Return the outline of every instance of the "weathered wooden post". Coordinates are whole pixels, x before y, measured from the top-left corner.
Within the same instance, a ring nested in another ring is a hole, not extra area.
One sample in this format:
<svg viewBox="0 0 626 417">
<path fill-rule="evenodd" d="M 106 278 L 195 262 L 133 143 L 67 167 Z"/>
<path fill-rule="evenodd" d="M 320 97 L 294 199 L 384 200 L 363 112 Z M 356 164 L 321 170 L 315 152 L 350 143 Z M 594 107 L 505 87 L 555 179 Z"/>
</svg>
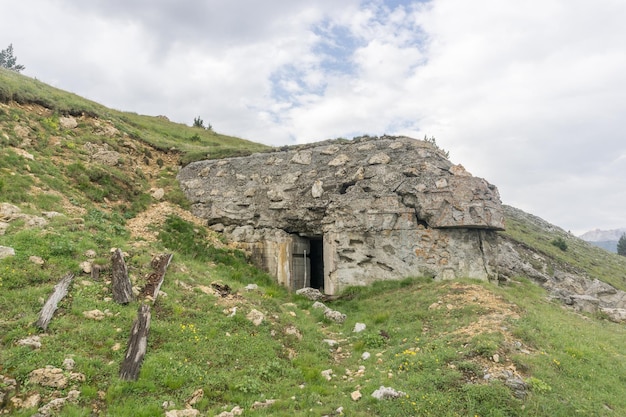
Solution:
<svg viewBox="0 0 626 417">
<path fill-rule="evenodd" d="M 69 287 L 74 277 L 74 274 L 68 272 L 59 283 L 55 285 L 53 292 L 44 305 L 40 313 L 36 326 L 45 331 L 53 315 L 57 308 L 58 303 L 67 295 Z"/>
<path fill-rule="evenodd" d="M 147 282 L 141 292 L 142 295 L 146 297 L 151 297 L 154 305 L 158 296 L 159 291 L 164 280 L 164 276 L 173 256 L 172 254 L 162 254 L 156 256 L 151 262 L 154 272 L 150 273 L 147 278 Z"/>
<path fill-rule="evenodd" d="M 139 309 L 137 318 L 134 322 L 131 331 L 126 352 L 125 358 L 121 365 L 119 375 L 121 379 L 131 381 L 136 381 L 138 377 L 147 348 L 147 342 L 151 319 L 150 306 L 147 304 L 142 304 Z"/>
<path fill-rule="evenodd" d="M 112 290 L 113 298 L 117 303 L 126 304 L 133 300 L 132 284 L 131 283 L 123 256 L 122 251 L 118 248 L 112 253 Z"/>
</svg>

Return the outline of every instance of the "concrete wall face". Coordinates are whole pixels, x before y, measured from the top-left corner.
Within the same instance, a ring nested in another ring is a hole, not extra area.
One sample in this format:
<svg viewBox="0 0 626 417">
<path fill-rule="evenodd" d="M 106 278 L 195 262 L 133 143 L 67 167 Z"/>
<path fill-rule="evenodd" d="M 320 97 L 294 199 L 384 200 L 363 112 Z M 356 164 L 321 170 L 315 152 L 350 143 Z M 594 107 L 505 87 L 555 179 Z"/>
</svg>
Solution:
<svg viewBox="0 0 626 417">
<path fill-rule="evenodd" d="M 183 190 L 192 203 L 194 213 L 223 232 L 227 240 L 250 253 L 254 262 L 276 277 L 279 282 L 293 290 L 314 280 L 323 258 L 323 286 L 326 293 L 334 294 L 351 285 L 367 285 L 377 280 L 400 279 L 409 276 L 429 276 L 435 279 L 451 279 L 462 277 L 495 280 L 497 260 L 496 231 L 504 228 L 500 199 L 496 187 L 481 178 L 473 177 L 459 165 L 453 165 L 433 144 L 402 137 L 370 140 L 336 141 L 239 158 L 193 163 L 181 170 L 178 177 Z M 311 245 L 315 239 L 322 244 Z M 323 249 L 323 254 L 314 253 Z"/>
</svg>

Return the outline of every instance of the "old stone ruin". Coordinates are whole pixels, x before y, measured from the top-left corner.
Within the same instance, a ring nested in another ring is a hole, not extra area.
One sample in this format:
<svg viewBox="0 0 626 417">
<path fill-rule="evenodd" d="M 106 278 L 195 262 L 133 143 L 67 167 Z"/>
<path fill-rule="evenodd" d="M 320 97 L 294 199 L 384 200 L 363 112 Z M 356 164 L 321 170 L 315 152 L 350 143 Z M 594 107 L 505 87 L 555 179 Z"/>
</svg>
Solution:
<svg viewBox="0 0 626 417">
<path fill-rule="evenodd" d="M 400 279 L 411 276 L 426 276 L 442 280 L 466 277 L 488 280 L 497 280 L 497 231 L 505 228 L 499 194 L 495 186 L 470 174 L 460 165 L 453 165 L 441 150 L 431 142 L 402 137 L 385 137 L 378 138 L 363 137 L 352 140 L 336 140 L 283 148 L 250 156 L 194 162 L 181 169 L 178 176 L 182 189 L 191 202 L 194 214 L 205 219 L 214 230 L 221 232 L 230 243 L 250 254 L 253 262 L 273 275 L 282 284 L 293 290 L 308 287 L 323 289 L 326 294 L 335 294 L 348 286 L 367 285 L 377 280 Z"/>
</svg>

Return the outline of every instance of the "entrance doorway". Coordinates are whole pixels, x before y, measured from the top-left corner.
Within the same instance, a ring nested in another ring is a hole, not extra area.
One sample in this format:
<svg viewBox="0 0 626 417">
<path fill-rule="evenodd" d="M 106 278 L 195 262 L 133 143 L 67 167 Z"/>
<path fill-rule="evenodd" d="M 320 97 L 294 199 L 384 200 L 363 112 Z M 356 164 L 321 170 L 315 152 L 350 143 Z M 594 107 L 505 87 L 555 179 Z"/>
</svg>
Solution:
<svg viewBox="0 0 626 417">
<path fill-rule="evenodd" d="M 321 237 L 309 237 L 293 236 L 291 271 L 291 282 L 293 291 L 306 287 L 310 287 L 323 290 L 324 283 L 323 240 Z"/>
<path fill-rule="evenodd" d="M 323 242 L 322 238 L 316 238 L 310 240 L 310 268 L 311 274 L 310 283 L 310 287 L 318 289 L 323 292 L 324 282 L 324 271 Z"/>
</svg>

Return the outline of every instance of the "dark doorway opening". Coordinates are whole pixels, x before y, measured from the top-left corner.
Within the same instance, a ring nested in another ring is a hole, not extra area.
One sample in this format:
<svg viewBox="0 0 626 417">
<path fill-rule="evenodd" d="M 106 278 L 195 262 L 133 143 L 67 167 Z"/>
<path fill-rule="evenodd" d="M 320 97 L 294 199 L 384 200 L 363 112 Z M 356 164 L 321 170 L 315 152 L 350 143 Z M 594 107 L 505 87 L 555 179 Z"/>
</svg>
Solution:
<svg viewBox="0 0 626 417">
<path fill-rule="evenodd" d="M 324 284 L 324 268 L 323 245 L 323 239 L 321 238 L 311 238 L 310 241 L 310 287 L 323 290 Z"/>
</svg>

